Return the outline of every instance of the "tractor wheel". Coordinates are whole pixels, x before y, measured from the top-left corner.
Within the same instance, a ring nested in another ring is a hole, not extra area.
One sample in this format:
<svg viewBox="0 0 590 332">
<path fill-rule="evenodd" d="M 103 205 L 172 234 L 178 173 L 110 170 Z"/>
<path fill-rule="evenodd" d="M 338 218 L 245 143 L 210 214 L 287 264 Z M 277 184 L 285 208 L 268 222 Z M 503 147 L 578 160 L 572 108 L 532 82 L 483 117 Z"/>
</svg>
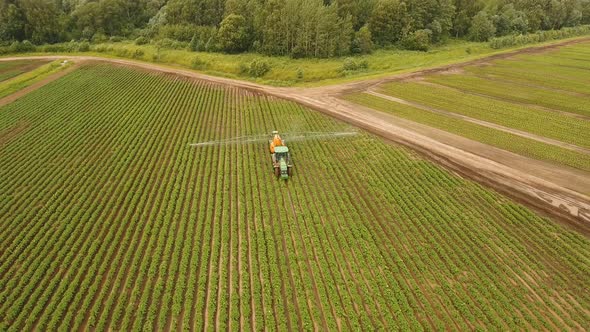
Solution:
<svg viewBox="0 0 590 332">
<path fill-rule="evenodd" d="M 279 177 L 280 175 L 280 168 L 277 167 L 275 168 L 274 169 L 275 176 Z"/>
<path fill-rule="evenodd" d="M 288 169 L 288 176 L 291 177 L 293 176 L 293 169 L 294 168 L 290 167 Z"/>
</svg>

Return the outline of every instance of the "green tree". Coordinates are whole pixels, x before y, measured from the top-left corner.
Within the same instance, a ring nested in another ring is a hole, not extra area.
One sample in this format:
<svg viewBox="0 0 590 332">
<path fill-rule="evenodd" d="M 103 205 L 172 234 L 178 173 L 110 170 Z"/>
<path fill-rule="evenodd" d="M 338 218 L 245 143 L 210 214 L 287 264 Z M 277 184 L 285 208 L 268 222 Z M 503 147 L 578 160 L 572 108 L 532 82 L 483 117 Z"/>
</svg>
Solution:
<svg viewBox="0 0 590 332">
<path fill-rule="evenodd" d="M 493 20 L 496 30 L 496 34 L 500 36 L 515 33 L 526 33 L 528 30 L 528 19 L 524 13 L 515 9 L 513 4 L 509 3 L 511 4 L 504 5 L 501 10 L 498 14 L 493 16 Z"/>
<path fill-rule="evenodd" d="M 25 38 L 36 44 L 41 44 L 47 42 L 55 42 L 59 41 L 60 33 L 63 29 L 60 25 L 60 14 L 57 9 L 54 2 L 50 0 L 20 0 L 18 4 L 23 11 L 25 22 L 24 26 Z"/>
<path fill-rule="evenodd" d="M 496 30 L 494 24 L 485 11 L 481 11 L 474 17 L 473 17 L 471 26 L 469 30 L 469 36 L 470 40 L 477 41 L 486 41 L 495 35 Z"/>
<path fill-rule="evenodd" d="M 414 32 L 405 37 L 402 43 L 404 47 L 409 50 L 426 51 L 429 49 L 432 32 L 427 29 L 421 29 Z"/>
<path fill-rule="evenodd" d="M 245 18 L 241 15 L 229 14 L 221 23 L 217 37 L 218 46 L 220 50 L 230 53 L 235 53 L 244 51 L 248 49 L 250 37 L 248 31 Z"/>
<path fill-rule="evenodd" d="M 372 35 L 368 25 L 364 25 L 360 30 L 356 32 L 354 41 L 353 45 L 353 49 L 355 53 L 367 54 L 372 52 L 374 46 L 372 39 Z"/>
<path fill-rule="evenodd" d="M 378 44 L 383 45 L 392 44 L 402 39 L 409 30 L 410 30 L 411 20 L 408 14 L 406 4 L 397 0 L 379 0 L 376 6 L 370 21 L 370 28 L 373 38 Z"/>
<path fill-rule="evenodd" d="M 24 16 L 21 10 L 14 4 L 4 4 L 0 3 L 0 41 L 10 41 L 19 40 L 19 41 L 24 39 Z"/>
<path fill-rule="evenodd" d="M 458 38 L 467 35 L 470 28 L 472 19 L 479 11 L 483 10 L 484 6 L 480 0 L 455 0 L 454 4 L 455 10 L 455 14 L 452 23 L 452 27 L 451 32 L 454 36 Z"/>
</svg>

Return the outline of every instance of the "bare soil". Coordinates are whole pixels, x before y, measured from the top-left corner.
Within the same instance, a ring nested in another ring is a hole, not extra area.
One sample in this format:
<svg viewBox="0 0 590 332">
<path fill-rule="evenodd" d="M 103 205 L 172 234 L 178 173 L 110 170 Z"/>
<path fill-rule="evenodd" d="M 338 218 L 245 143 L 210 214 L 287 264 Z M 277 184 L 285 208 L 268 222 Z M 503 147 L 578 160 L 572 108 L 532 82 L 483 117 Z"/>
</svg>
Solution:
<svg viewBox="0 0 590 332">
<path fill-rule="evenodd" d="M 293 101 L 352 124 L 394 142 L 407 146 L 428 158 L 466 177 L 493 188 L 532 208 L 589 236 L 590 232 L 590 173 L 521 156 L 433 128 L 416 123 L 342 100 L 337 97 L 347 93 L 363 91 L 382 83 L 420 77 L 428 74 L 459 70 L 466 66 L 488 63 L 493 60 L 508 58 L 516 55 L 540 53 L 567 45 L 590 41 L 589 37 L 555 44 L 535 47 L 494 55 L 484 58 L 446 66 L 376 79 L 318 88 L 276 88 L 243 81 L 206 75 L 183 69 L 121 59 L 107 59 L 98 57 L 82 56 L 69 57 L 53 56 L 6 58 L 0 60 L 5 61 L 20 59 L 58 59 L 69 58 L 79 61 L 101 61 L 187 77 L 246 89 L 254 92 L 267 94 Z M 31 91 L 29 86 L 29 90 L 19 92 L 17 98 Z M 7 103 L 6 98 L 16 98 L 9 96 L 0 101 L 0 105 Z M 45 83 L 52 80 L 48 78 Z"/>
</svg>

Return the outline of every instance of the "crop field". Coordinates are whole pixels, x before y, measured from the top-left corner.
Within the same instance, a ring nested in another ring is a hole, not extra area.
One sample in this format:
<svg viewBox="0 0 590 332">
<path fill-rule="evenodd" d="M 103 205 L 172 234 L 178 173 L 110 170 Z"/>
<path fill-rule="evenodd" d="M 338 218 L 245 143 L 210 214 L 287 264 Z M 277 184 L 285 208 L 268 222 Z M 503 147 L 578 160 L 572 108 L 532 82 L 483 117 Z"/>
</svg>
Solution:
<svg viewBox="0 0 590 332">
<path fill-rule="evenodd" d="M 469 330 L 479 328 L 498 330 L 590 330 L 590 239 L 473 182 L 464 179 L 400 146 L 391 145 L 361 130 L 355 136 L 287 142 L 293 154 L 295 174 L 287 183 L 273 177 L 267 143 L 221 144 L 193 147 L 189 144 L 266 134 L 276 129 L 286 133 L 356 131 L 352 127 L 301 106 L 245 90 L 169 75 L 103 64 L 87 64 L 0 109 L 0 330 L 237 330 Z"/>
<path fill-rule="evenodd" d="M 566 47 L 540 54 L 525 54 L 506 59 L 466 67 L 459 72 L 426 75 L 418 79 L 387 83 L 377 87 L 377 94 L 358 93 L 343 97 L 350 101 L 421 123 L 526 156 L 590 171 L 590 57 L 583 56 L 590 51 L 590 42 Z M 397 101 L 383 98 L 378 94 L 395 97 Z M 401 104 L 400 99 L 405 102 L 411 104 Z"/>
<path fill-rule="evenodd" d="M 45 61 L 41 61 L 37 60 L 33 61 L 29 60 L 19 60 L 13 61 L 0 62 L 0 82 L 4 81 L 36 68 L 47 62 Z"/>
</svg>

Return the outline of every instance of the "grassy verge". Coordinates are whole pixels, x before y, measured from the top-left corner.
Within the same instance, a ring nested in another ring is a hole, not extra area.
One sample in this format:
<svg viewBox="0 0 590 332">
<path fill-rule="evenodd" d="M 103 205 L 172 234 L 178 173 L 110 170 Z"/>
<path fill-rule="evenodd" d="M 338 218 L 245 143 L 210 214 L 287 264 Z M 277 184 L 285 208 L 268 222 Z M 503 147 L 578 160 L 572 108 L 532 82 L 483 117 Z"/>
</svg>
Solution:
<svg viewBox="0 0 590 332">
<path fill-rule="evenodd" d="M 396 82 L 387 84 L 382 86 L 382 92 L 386 94 L 438 109 L 501 125 L 584 147 L 590 147 L 590 122 L 577 119 L 566 115 L 548 111 L 544 111 L 526 106 L 475 95 L 463 93 L 459 91 L 420 83 L 404 82 L 405 83 Z"/>
<path fill-rule="evenodd" d="M 6 81 L 0 83 L 0 99 L 22 89 L 31 85 L 45 78 L 50 75 L 69 67 L 71 63 L 66 64 L 62 64 L 62 60 L 58 60 L 47 64 L 29 72 L 17 76 L 13 79 Z"/>
<path fill-rule="evenodd" d="M 590 156 L 558 147 L 475 124 L 469 122 L 422 110 L 363 93 L 357 93 L 345 97 L 347 100 L 406 119 L 440 129 L 486 144 L 525 156 L 554 163 L 565 165 L 590 172 Z"/>
<path fill-rule="evenodd" d="M 354 61 L 366 61 L 369 68 L 351 72 L 342 70 L 346 58 L 314 59 L 293 59 L 289 57 L 269 57 L 254 53 L 236 54 L 232 55 L 228 54 L 199 52 L 183 50 L 158 49 L 152 45 L 139 46 L 129 42 L 111 43 L 92 45 L 89 52 L 77 53 L 33 53 L 37 55 L 53 54 L 76 55 L 93 55 L 105 57 L 126 58 L 193 69 L 203 73 L 217 76 L 241 79 L 274 86 L 318 86 L 342 83 L 380 77 L 472 60 L 495 54 L 504 53 L 533 46 L 548 45 L 583 38 L 577 37 L 562 40 L 497 50 L 492 49 L 488 43 L 478 43 L 456 40 L 451 40 L 447 44 L 435 47 L 426 52 L 399 50 L 379 50 L 369 55 L 353 57 Z M 256 78 L 243 74 L 243 68 L 255 60 L 267 62 L 272 69 L 262 77 Z"/>
</svg>

